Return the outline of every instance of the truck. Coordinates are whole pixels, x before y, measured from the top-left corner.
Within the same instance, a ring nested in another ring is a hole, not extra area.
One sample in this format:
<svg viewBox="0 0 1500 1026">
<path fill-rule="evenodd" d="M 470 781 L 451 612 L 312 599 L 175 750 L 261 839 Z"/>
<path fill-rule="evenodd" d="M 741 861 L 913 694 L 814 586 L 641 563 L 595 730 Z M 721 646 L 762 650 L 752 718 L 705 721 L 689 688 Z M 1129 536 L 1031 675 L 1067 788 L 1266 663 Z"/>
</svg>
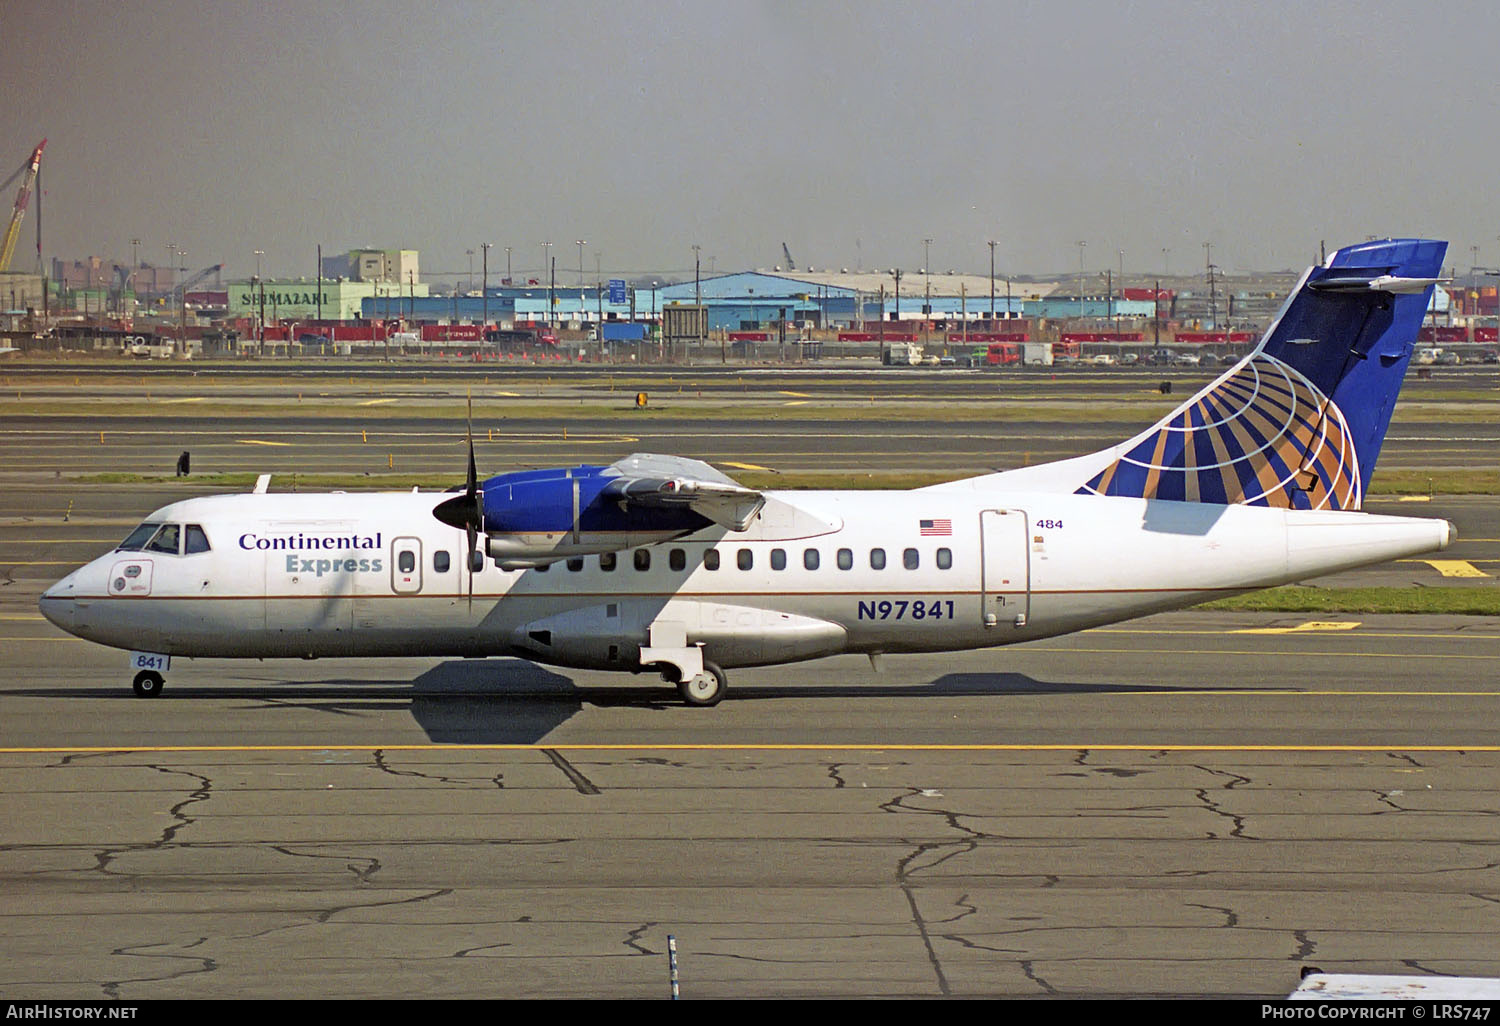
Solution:
<svg viewBox="0 0 1500 1026">
<path fill-rule="evenodd" d="M 888 345 L 885 352 L 885 364 L 891 366 L 917 366 L 923 363 L 924 349 L 920 344 L 899 342 Z"/>
<path fill-rule="evenodd" d="M 983 363 L 987 366 L 1001 366 L 1015 364 L 1021 362 L 1021 344 L 1014 342 L 992 342 L 985 348 Z"/>
<path fill-rule="evenodd" d="M 506 329 L 494 328 L 484 331 L 484 339 L 499 350 L 507 352 L 542 349 L 556 349 L 557 339 L 551 328 L 540 328 Z"/>
<path fill-rule="evenodd" d="M 1021 344 L 1022 356 L 1022 363 L 1026 366 L 1053 366 L 1053 352 L 1051 343 L 1043 342 L 1027 342 Z"/>
</svg>

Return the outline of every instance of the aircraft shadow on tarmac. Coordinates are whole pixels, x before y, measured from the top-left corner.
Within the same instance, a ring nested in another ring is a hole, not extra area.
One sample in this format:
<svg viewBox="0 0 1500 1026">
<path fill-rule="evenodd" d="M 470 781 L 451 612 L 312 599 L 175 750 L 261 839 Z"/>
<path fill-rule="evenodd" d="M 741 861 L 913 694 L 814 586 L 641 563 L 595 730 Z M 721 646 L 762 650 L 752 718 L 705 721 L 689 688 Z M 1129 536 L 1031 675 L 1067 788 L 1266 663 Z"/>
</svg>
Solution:
<svg viewBox="0 0 1500 1026">
<path fill-rule="evenodd" d="M 446 660 L 408 681 L 388 678 L 294 679 L 255 685 L 196 686 L 179 678 L 154 701 L 247 701 L 267 703 L 267 707 L 295 708 L 340 715 L 388 711 L 408 702 L 412 717 L 432 742 L 442 744 L 531 744 L 542 740 L 589 704 L 599 707 L 680 708 L 677 690 L 650 674 L 641 674 L 639 683 L 578 684 L 565 672 L 517 659 Z M 1231 691 L 1231 686 L 1049 682 L 1016 673 L 949 673 L 931 679 L 887 684 L 874 677 L 837 684 L 805 684 L 806 674 L 789 667 L 785 683 L 732 685 L 726 704 L 815 699 L 885 700 L 924 697 L 1004 697 Z M 108 697 L 140 702 L 128 689 L 25 689 L 22 693 L 43 697 Z"/>
</svg>

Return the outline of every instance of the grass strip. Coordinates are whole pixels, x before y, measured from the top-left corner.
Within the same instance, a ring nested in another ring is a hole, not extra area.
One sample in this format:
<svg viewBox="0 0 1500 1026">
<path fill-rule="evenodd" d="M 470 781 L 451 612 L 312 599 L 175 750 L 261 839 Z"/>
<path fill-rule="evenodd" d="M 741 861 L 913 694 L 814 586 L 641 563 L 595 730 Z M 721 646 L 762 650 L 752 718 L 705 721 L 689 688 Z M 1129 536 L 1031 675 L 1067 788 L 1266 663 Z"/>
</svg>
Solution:
<svg viewBox="0 0 1500 1026">
<path fill-rule="evenodd" d="M 1324 588 L 1303 586 L 1283 586 L 1202 604 L 1192 608 L 1209 611 L 1317 613 L 1409 614 L 1435 614 L 1500 616 L 1500 589 L 1492 586 Z"/>
</svg>

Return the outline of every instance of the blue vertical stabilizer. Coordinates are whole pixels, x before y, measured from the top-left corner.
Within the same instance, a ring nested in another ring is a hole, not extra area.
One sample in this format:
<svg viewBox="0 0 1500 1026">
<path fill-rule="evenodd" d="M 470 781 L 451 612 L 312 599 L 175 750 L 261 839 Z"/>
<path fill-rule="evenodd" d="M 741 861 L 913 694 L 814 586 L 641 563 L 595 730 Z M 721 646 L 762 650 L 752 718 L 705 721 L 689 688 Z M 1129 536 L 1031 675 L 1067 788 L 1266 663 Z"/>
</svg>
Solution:
<svg viewBox="0 0 1500 1026">
<path fill-rule="evenodd" d="M 1407 239 L 1369 242 L 1336 251 L 1324 265 L 1309 270 L 1255 351 L 1154 427 L 1126 444 L 1117 458 L 1089 479 L 1079 492 L 1211 503 L 1240 503 L 1297 508 L 1360 509 L 1447 248 L 1445 242 Z"/>
</svg>

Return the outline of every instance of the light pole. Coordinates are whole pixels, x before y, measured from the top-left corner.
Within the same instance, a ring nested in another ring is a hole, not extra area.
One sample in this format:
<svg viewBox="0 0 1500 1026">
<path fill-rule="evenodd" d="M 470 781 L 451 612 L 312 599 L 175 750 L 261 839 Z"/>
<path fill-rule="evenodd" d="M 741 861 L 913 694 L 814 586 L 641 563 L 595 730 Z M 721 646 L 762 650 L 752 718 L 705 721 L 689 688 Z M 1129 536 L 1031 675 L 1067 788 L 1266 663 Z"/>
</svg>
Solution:
<svg viewBox="0 0 1500 1026">
<path fill-rule="evenodd" d="M 261 258 L 265 252 L 261 250 L 253 250 L 256 260 L 256 267 L 255 282 L 259 286 L 253 285 L 251 297 L 252 303 L 256 302 L 256 296 L 257 286 L 259 293 L 258 308 L 256 317 L 257 325 L 257 360 L 264 357 L 264 283 L 261 273 Z"/>
<path fill-rule="evenodd" d="M 552 244 L 549 240 L 541 243 L 543 251 L 543 263 L 542 272 L 543 276 L 547 276 L 549 266 L 550 248 Z M 550 279 L 549 277 L 548 300 L 548 307 L 546 317 L 546 324 L 550 327 L 552 323 L 552 296 Z"/>
<path fill-rule="evenodd" d="M 488 279 L 487 275 L 488 251 L 493 243 L 485 242 L 481 244 L 482 256 L 482 308 L 481 341 L 485 341 L 483 337 L 488 332 Z"/>
<path fill-rule="evenodd" d="M 467 248 L 466 253 L 468 257 L 469 266 L 468 279 L 468 292 L 472 293 L 473 277 L 473 263 L 472 258 L 475 251 Z"/>
<path fill-rule="evenodd" d="M 180 317 L 179 340 L 179 352 L 186 352 L 185 328 L 186 306 L 186 298 L 185 277 L 179 285 L 180 291 Z M 185 260 L 186 252 L 178 249 L 177 256 L 183 263 L 182 271 L 185 276 L 186 270 Z"/>
<path fill-rule="evenodd" d="M 701 294 L 701 246 L 693 243 L 692 247 L 695 257 L 695 305 L 697 309 L 694 316 L 695 320 L 695 336 L 697 337 L 700 356 L 702 349 L 702 340 L 703 316 Z"/>
<path fill-rule="evenodd" d="M 1472 258 L 1471 267 L 1471 287 L 1474 299 L 1474 314 L 1478 316 L 1480 305 L 1480 297 L 1478 279 L 1478 259 L 1479 245 L 1471 245 Z"/>
<path fill-rule="evenodd" d="M 584 280 L 583 275 L 583 250 L 586 244 L 586 240 L 578 239 L 576 243 L 578 247 L 579 253 L 578 288 L 582 289 Z"/>
<path fill-rule="evenodd" d="M 1114 301 L 1111 289 L 1110 304 L 1110 312 L 1112 324 L 1112 330 L 1118 333 L 1119 328 L 1118 319 L 1118 313 Z M 1124 286 L 1123 259 L 1123 249 L 1119 249 L 1117 252 L 1119 264 L 1119 273 L 1117 278 L 1121 283 L 1122 295 Z"/>
<path fill-rule="evenodd" d="M 1080 321 L 1084 316 L 1084 256 L 1086 245 L 1086 240 L 1079 240 L 1077 244 L 1080 254 L 1079 291 L 1079 313 Z"/>
<path fill-rule="evenodd" d="M 1206 266 L 1207 278 L 1210 291 L 1210 318 L 1213 330 L 1218 332 L 1219 326 L 1217 319 L 1216 298 L 1215 266 L 1212 262 L 1211 255 L 1211 242 L 1204 242 L 1203 246 L 1206 254 Z"/>
<path fill-rule="evenodd" d="M 507 265 L 506 277 L 503 284 L 509 286 L 513 285 L 511 262 L 512 247 L 508 246 L 505 249 L 507 260 Z"/>
<path fill-rule="evenodd" d="M 989 241 L 988 244 L 990 251 L 990 312 L 991 330 L 993 330 L 993 323 L 995 319 L 995 253 L 996 241 Z"/>
<path fill-rule="evenodd" d="M 930 294 L 930 244 L 934 241 L 930 238 L 924 238 L 924 265 L 923 269 L 924 277 L 924 317 L 931 317 Z"/>
<path fill-rule="evenodd" d="M 1500 277 L 1497 277 L 1496 286 L 1496 342 L 1500 344 Z M 1497 241 L 1500 241 L 1500 236 L 1497 236 Z M 1500 275 L 1499 271 L 1496 275 Z"/>
</svg>

